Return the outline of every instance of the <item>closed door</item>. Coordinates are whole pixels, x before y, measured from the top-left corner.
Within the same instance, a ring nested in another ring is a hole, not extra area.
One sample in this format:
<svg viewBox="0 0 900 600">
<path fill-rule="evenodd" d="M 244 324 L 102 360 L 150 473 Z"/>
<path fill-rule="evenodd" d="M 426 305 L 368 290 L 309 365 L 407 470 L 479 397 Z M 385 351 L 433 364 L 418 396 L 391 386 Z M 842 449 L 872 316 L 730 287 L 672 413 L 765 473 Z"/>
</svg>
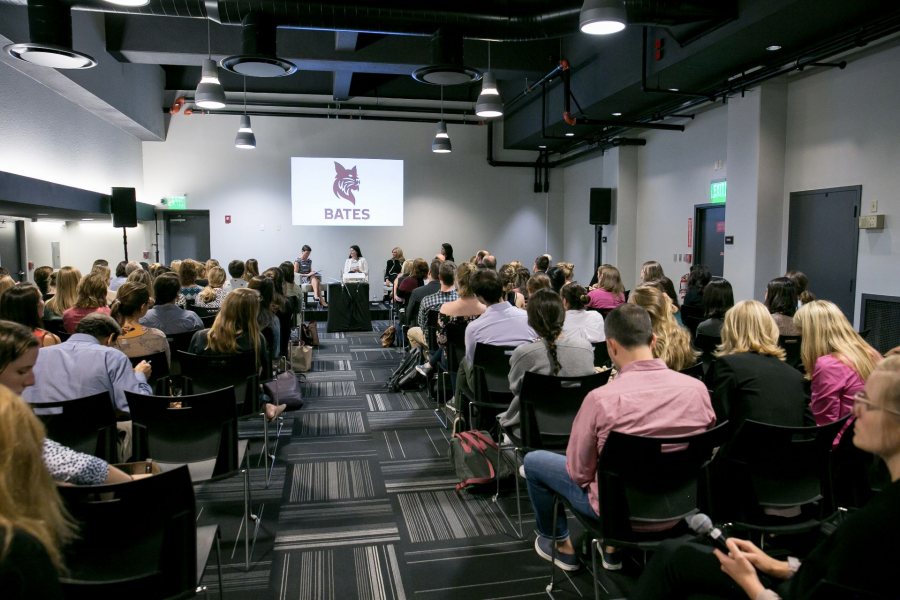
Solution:
<svg viewBox="0 0 900 600">
<path fill-rule="evenodd" d="M 855 304 L 855 289 L 859 232 L 857 219 L 861 200 L 861 186 L 798 192 L 790 193 L 787 269 L 801 271 L 809 277 L 809 290 L 819 299 L 827 299 L 838 305 L 852 323 Z"/>
<path fill-rule="evenodd" d="M 181 211 L 164 213 L 166 240 L 165 244 L 167 261 L 191 258 L 204 262 L 210 258 L 210 228 L 208 211 Z"/>
<path fill-rule="evenodd" d="M 700 264 L 708 266 L 712 275 L 722 277 L 724 272 L 725 205 L 717 204 L 715 205 L 699 205 L 695 207 L 695 254 L 693 264 Z"/>
</svg>

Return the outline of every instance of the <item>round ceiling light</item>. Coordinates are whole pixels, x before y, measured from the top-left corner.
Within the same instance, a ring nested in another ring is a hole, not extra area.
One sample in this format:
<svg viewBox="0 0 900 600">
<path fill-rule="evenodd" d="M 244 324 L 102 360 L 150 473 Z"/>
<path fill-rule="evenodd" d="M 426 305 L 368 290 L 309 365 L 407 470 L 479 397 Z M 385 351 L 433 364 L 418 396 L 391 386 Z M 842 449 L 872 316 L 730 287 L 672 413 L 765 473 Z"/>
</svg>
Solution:
<svg viewBox="0 0 900 600">
<path fill-rule="evenodd" d="M 297 67 L 291 62 L 277 57 L 254 55 L 235 55 L 223 59 L 220 64 L 223 69 L 242 76 L 268 78 L 281 77 L 291 75 L 297 71 Z"/>
<path fill-rule="evenodd" d="M 415 70 L 411 75 L 414 79 L 420 82 L 434 85 L 447 86 L 458 85 L 477 81 L 482 78 L 482 73 L 475 69 L 460 65 L 442 64 L 444 65 L 428 65 Z"/>
<path fill-rule="evenodd" d="M 65 47 L 50 44 L 28 43 L 6 45 L 5 49 L 13 58 L 39 66 L 58 69 L 84 69 L 91 68 L 97 65 L 96 60 L 90 56 Z"/>
</svg>

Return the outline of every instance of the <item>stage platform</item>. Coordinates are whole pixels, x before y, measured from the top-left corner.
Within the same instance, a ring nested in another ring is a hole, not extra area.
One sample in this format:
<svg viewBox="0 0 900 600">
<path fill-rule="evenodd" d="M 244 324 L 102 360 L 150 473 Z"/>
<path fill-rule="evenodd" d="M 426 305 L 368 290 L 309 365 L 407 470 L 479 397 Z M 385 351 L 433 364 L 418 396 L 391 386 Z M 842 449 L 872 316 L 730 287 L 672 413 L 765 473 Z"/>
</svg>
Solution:
<svg viewBox="0 0 900 600">
<path fill-rule="evenodd" d="M 323 308 L 317 303 L 311 303 L 304 314 L 305 321 L 326 322 L 328 318 L 328 308 Z M 371 314 L 371 320 L 375 321 L 384 320 L 389 320 L 390 316 L 390 307 L 382 302 L 370 301 L 369 306 Z"/>
</svg>

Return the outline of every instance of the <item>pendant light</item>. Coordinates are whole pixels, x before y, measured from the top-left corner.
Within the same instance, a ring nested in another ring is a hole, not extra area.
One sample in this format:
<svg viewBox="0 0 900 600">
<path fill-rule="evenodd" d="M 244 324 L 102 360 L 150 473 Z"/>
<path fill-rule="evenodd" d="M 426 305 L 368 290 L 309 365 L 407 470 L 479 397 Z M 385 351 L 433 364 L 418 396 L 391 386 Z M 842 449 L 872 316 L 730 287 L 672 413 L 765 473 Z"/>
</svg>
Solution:
<svg viewBox="0 0 900 600">
<path fill-rule="evenodd" d="M 196 89 L 195 96 L 195 105 L 203 109 L 220 109 L 225 107 L 226 103 L 226 98 L 224 90 L 219 81 L 217 71 L 217 65 L 211 58 L 211 45 L 210 20 L 207 16 L 208 52 L 208 58 L 203 61 L 201 79 Z"/>
<path fill-rule="evenodd" d="M 489 119 L 503 117 L 503 105 L 495 77 L 491 69 L 491 45 L 489 41 L 488 54 L 488 70 L 483 76 L 481 92 L 476 102 L 475 109 L 476 116 Z"/>
<path fill-rule="evenodd" d="M 246 76 L 243 80 L 244 104 L 244 113 L 240 119 L 240 125 L 235 140 L 235 147 L 239 149 L 256 149 L 256 139 L 251 127 L 250 118 L 246 113 Z"/>
<path fill-rule="evenodd" d="M 452 150 L 451 143 L 443 115 L 443 86 L 441 86 L 441 99 L 440 103 L 441 119 L 438 124 L 435 136 L 432 145 L 432 153 L 450 153 Z"/>
</svg>

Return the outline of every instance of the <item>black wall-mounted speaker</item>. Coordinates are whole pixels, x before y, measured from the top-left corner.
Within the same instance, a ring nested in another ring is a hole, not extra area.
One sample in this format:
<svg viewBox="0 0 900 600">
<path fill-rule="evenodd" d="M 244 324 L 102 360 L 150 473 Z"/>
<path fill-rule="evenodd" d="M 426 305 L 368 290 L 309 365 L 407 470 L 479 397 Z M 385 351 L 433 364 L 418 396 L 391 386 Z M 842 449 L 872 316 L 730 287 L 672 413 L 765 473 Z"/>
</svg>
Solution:
<svg viewBox="0 0 900 600">
<path fill-rule="evenodd" d="M 612 220 L 612 188 L 590 188 L 590 210 L 589 219 L 591 224 L 596 225 L 602 225 L 611 224 Z"/>
<path fill-rule="evenodd" d="M 137 227 L 137 213 L 135 188 L 117 187 L 113 187 L 112 192 L 110 207 L 113 219 L 113 226 L 117 228 L 126 227 Z"/>
</svg>

